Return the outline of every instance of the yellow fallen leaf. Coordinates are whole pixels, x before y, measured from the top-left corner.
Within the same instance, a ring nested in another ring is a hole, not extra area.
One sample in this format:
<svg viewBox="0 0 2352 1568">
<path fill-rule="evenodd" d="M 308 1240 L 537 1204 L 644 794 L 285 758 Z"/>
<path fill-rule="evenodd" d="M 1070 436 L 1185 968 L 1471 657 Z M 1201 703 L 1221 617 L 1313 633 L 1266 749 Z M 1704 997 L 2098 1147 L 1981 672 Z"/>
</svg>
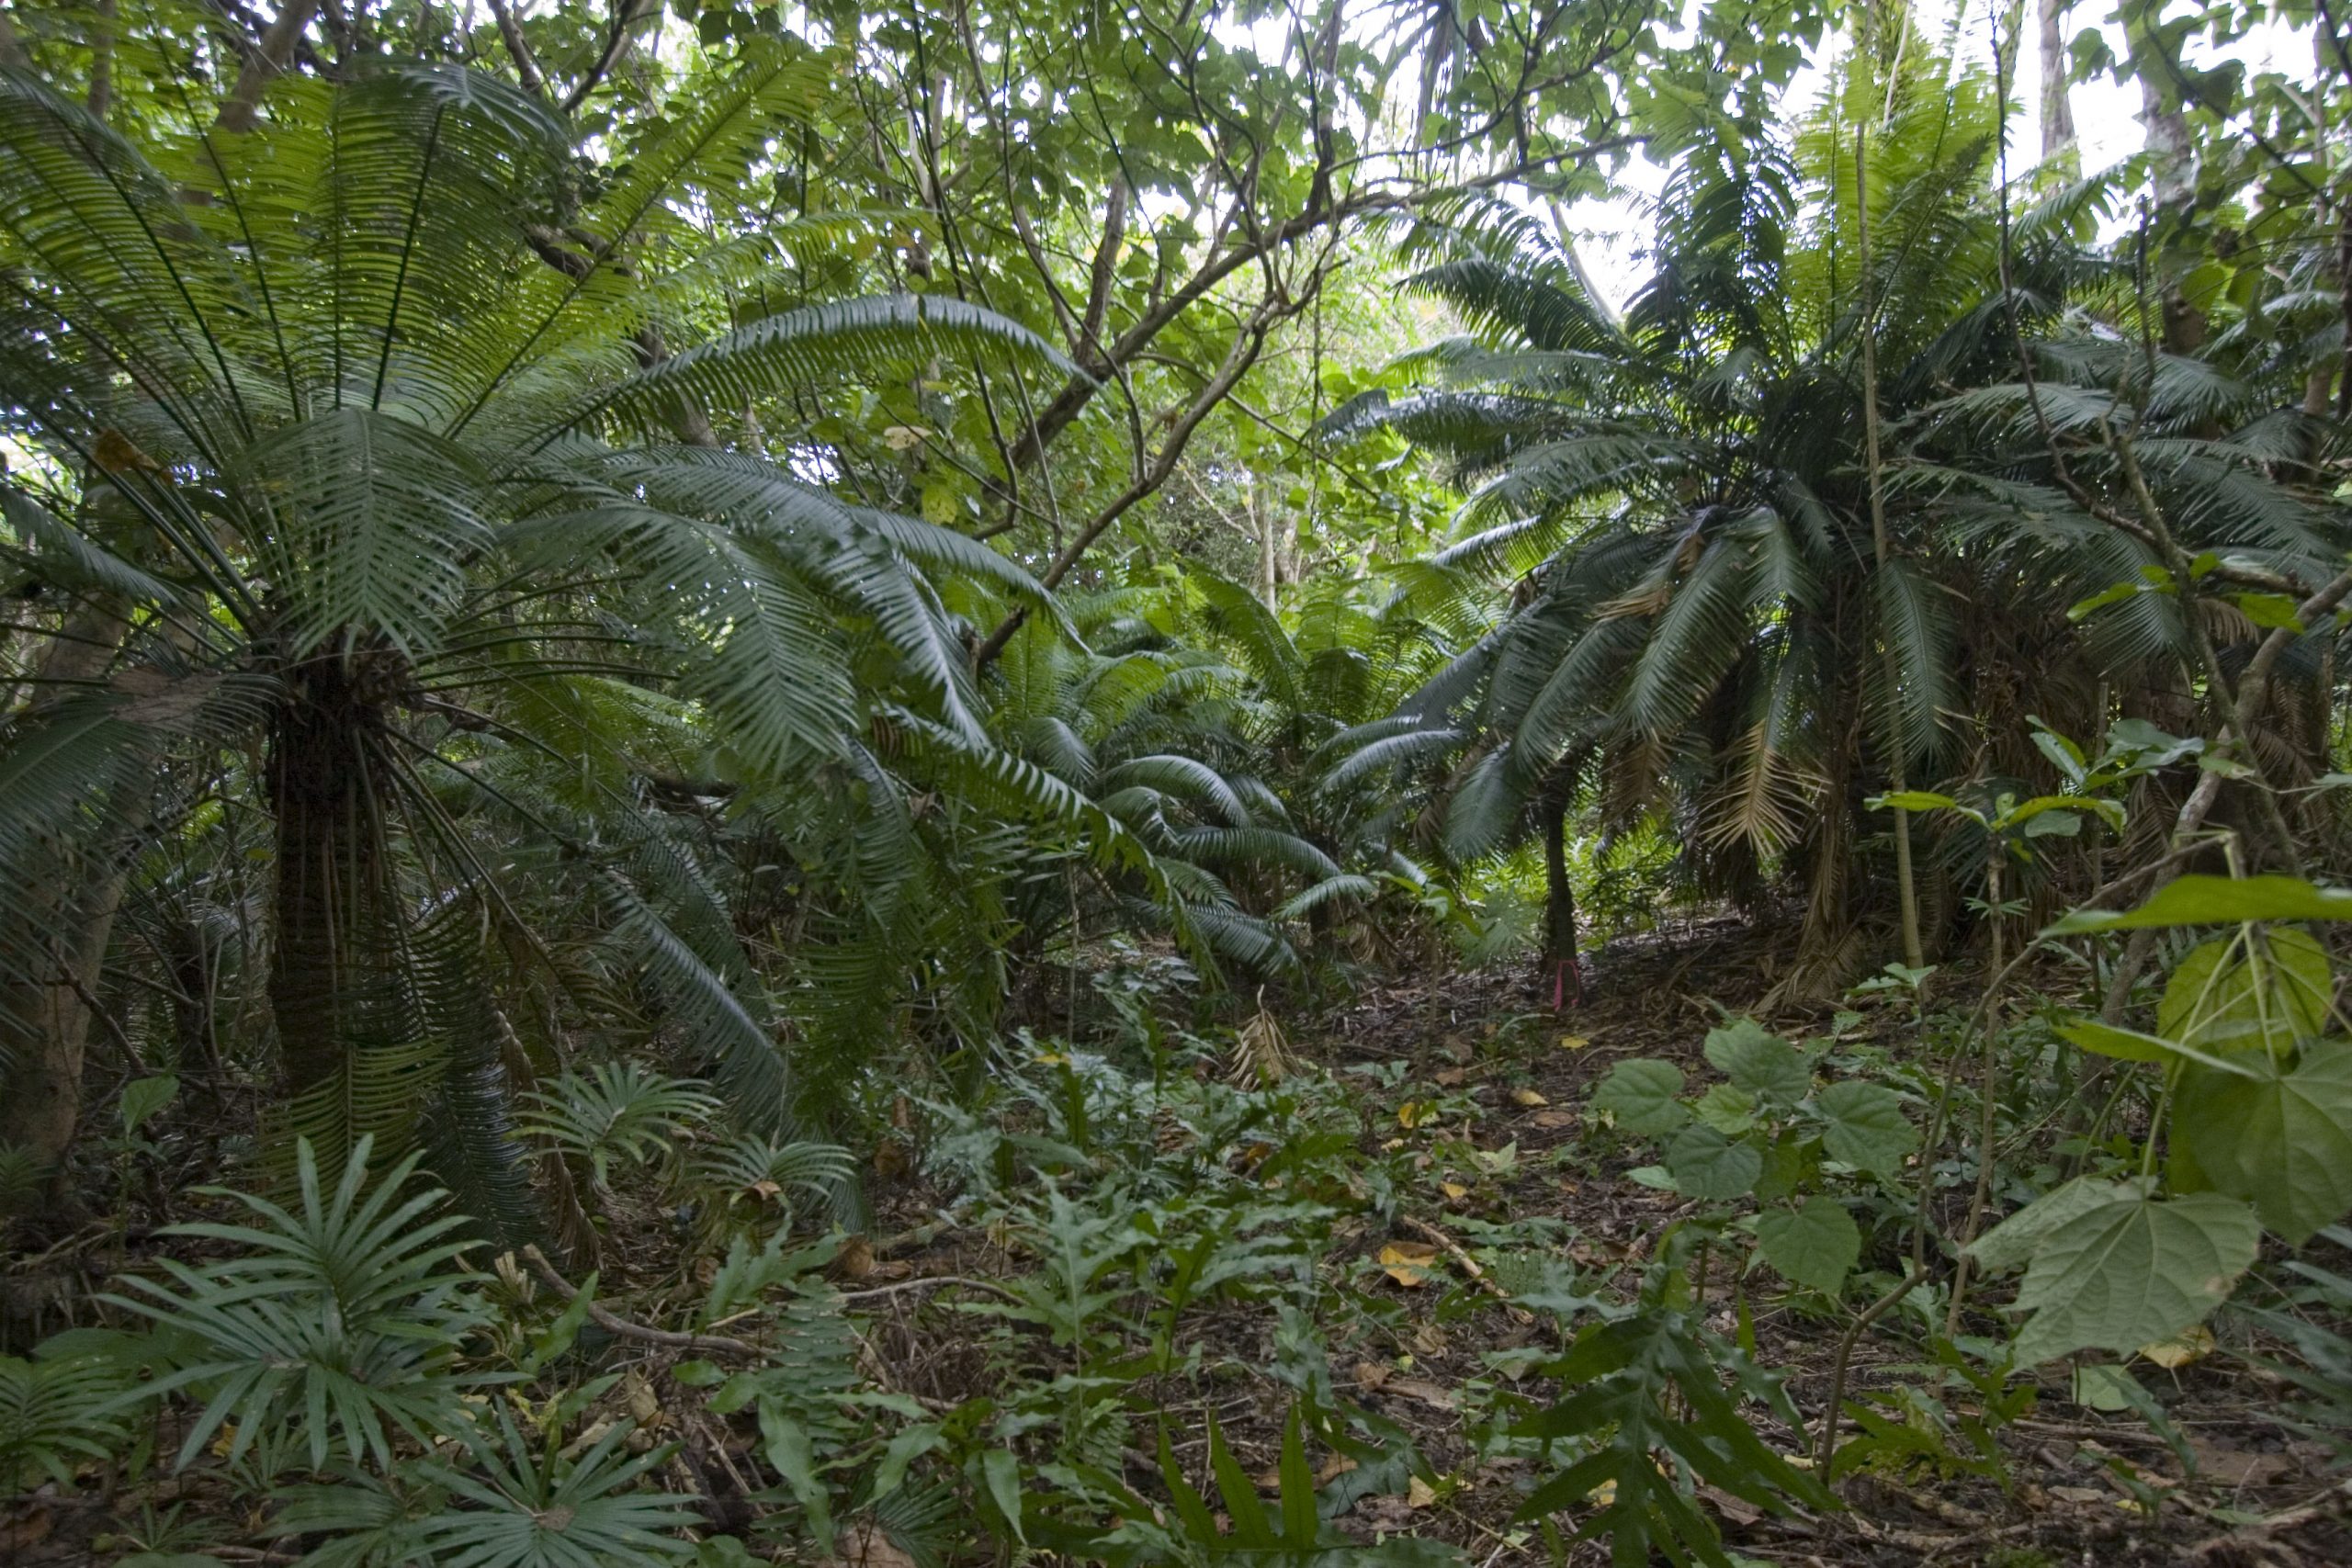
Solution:
<svg viewBox="0 0 2352 1568">
<path fill-rule="evenodd" d="M 1560 1049 L 1569 1051 L 1577 1051 L 1584 1049 L 1589 1043 L 1589 1037 L 1571 1033 L 1560 1035 L 1558 1044 Z"/>
<path fill-rule="evenodd" d="M 2143 1346 L 2138 1353 L 2158 1366 L 2169 1370 L 2176 1370 L 2201 1359 L 2214 1349 L 2216 1342 L 2211 1330 L 2200 1325 L 2192 1326 L 2176 1337 Z"/>
<path fill-rule="evenodd" d="M 1550 1103 L 1547 1098 L 1538 1091 L 1530 1088 L 1521 1087 L 1510 1090 L 1510 1097 L 1514 1102 L 1521 1106 L 1531 1108 L 1546 1106 Z"/>
<path fill-rule="evenodd" d="M 1357 1468 L 1357 1461 L 1344 1455 L 1332 1454 L 1318 1470 L 1317 1478 L 1318 1485 L 1327 1484 L 1340 1475 L 1351 1472 Z"/>
<path fill-rule="evenodd" d="M 1470 1190 L 1459 1182 L 1446 1181 L 1441 1184 L 1441 1190 L 1448 1199 L 1458 1201 L 1467 1197 Z"/>
<path fill-rule="evenodd" d="M 1426 1507 L 1436 1502 L 1438 1495 L 1436 1489 L 1418 1476 L 1409 1477 L 1407 1497 L 1408 1506 L 1413 1508 Z"/>
<path fill-rule="evenodd" d="M 1430 1125 L 1440 1119 L 1441 1111 L 1435 1101 L 1422 1101 L 1408 1100 L 1398 1107 L 1397 1119 L 1401 1126 L 1411 1129 Z"/>
<path fill-rule="evenodd" d="M 1384 1245 L 1376 1258 L 1383 1270 L 1402 1286 L 1415 1288 L 1425 1285 L 1430 1278 L 1439 1255 L 1438 1247 L 1424 1244 L 1406 1242 Z"/>
</svg>

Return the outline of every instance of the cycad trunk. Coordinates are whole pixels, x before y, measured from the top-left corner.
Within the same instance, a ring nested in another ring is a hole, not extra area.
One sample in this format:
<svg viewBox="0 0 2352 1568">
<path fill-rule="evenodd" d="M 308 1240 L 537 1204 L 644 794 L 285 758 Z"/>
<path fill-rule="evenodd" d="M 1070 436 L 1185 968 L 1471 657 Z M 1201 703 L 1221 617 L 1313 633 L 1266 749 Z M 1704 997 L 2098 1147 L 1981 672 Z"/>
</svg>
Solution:
<svg viewBox="0 0 2352 1568">
<path fill-rule="evenodd" d="M 1566 863 L 1566 839 L 1568 791 L 1563 787 L 1547 791 L 1541 804 L 1541 823 L 1546 874 L 1545 933 L 1541 974 L 1555 1011 L 1583 1001 L 1578 954 L 1579 939 L 1577 909 Z"/>
<path fill-rule="evenodd" d="M 384 727 L 376 655 L 326 655 L 288 671 L 288 695 L 272 731 L 268 781 L 276 824 L 275 942 L 268 985 L 288 1094 L 299 1097 L 335 1079 L 354 1047 L 380 1036 L 396 997 L 397 955 L 383 807 L 386 795 Z"/>
</svg>

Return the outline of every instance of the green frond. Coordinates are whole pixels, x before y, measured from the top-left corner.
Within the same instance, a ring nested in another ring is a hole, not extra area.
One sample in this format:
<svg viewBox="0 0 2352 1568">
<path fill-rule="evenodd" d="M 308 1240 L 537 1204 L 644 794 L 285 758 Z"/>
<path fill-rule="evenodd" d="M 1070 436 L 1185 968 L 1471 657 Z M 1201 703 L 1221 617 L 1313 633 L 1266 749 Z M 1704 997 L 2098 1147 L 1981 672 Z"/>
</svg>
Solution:
<svg viewBox="0 0 2352 1568">
<path fill-rule="evenodd" d="M 1044 368 L 1066 377 L 1078 372 L 1046 340 L 1003 316 L 945 296 L 898 294 L 814 305 L 774 315 L 684 351 L 626 379 L 557 423 L 559 433 L 606 412 L 644 428 L 666 428 L 682 395 L 711 407 L 740 408 L 756 398 L 828 385 L 845 375 L 948 357 L 1003 369 Z"/>
</svg>

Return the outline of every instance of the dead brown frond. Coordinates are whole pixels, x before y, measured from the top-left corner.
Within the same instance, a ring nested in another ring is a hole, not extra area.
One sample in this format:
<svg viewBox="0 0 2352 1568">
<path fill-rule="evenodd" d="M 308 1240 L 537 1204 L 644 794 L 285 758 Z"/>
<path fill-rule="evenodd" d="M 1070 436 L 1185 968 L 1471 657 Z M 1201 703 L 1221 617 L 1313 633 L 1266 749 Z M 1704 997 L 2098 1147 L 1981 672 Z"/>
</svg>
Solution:
<svg viewBox="0 0 2352 1568">
<path fill-rule="evenodd" d="M 1258 1009 L 1238 1032 L 1229 1074 L 1231 1081 L 1245 1088 L 1274 1084 L 1297 1071 L 1298 1065 L 1280 1022 L 1264 1004 L 1262 987 L 1258 995 Z"/>
<path fill-rule="evenodd" d="M 1711 793 L 1704 810 L 1701 835 L 1711 848 L 1746 841 L 1761 856 L 1773 856 L 1798 838 L 1808 817 L 1821 812 L 1827 788 L 1825 779 L 1792 761 L 1772 744 L 1767 723 L 1760 721 L 1740 733 L 1721 755 L 1722 783 Z"/>
</svg>

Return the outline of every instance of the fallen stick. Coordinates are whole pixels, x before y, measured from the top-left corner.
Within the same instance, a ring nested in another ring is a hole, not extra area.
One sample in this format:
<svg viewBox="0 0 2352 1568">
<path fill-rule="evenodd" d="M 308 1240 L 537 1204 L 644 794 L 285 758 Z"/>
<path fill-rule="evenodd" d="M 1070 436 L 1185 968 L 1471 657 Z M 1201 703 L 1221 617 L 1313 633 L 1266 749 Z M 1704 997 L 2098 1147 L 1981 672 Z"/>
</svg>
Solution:
<svg viewBox="0 0 2352 1568">
<path fill-rule="evenodd" d="M 620 1318 L 591 1299 L 586 1304 L 587 1316 L 599 1326 L 615 1335 L 682 1350 L 713 1354 L 729 1354 L 756 1358 L 766 1354 L 761 1348 L 733 1337 L 662 1330 Z M 581 1292 L 563 1279 L 536 1245 L 526 1245 L 522 1254 L 542 1279 L 568 1303 L 578 1299 Z"/>
<path fill-rule="evenodd" d="M 1535 1314 L 1513 1303 L 1509 1294 L 1492 1281 L 1468 1252 L 1442 1229 L 1408 1214 L 1400 1217 L 1400 1224 L 1444 1251 L 1461 1266 L 1473 1283 L 1502 1303 L 1514 1321 L 1524 1324 L 1533 1322 Z"/>
</svg>

